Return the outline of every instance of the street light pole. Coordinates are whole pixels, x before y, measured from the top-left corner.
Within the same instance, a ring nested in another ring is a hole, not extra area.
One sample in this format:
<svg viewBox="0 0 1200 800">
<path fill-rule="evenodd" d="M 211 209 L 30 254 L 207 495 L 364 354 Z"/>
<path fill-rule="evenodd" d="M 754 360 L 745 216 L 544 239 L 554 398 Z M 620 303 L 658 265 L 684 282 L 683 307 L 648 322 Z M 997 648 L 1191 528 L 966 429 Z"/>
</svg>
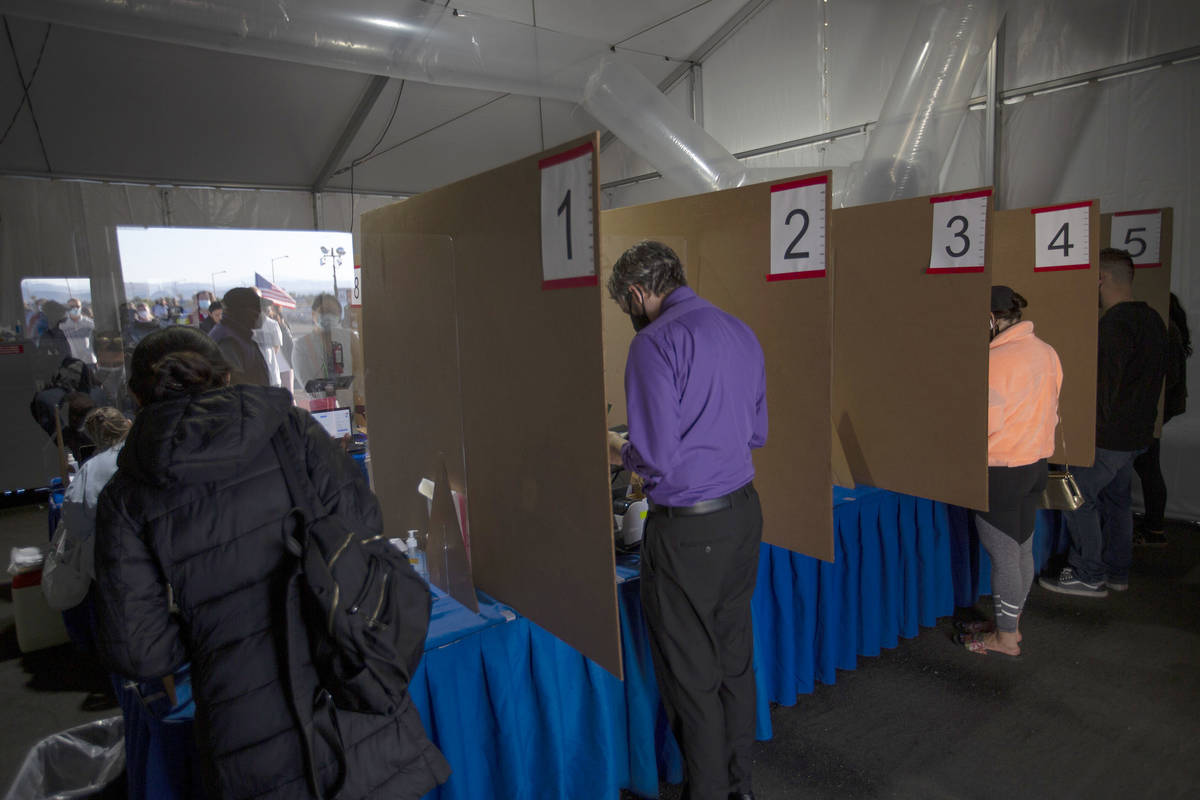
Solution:
<svg viewBox="0 0 1200 800">
<path fill-rule="evenodd" d="M 279 260 L 288 259 L 290 255 L 283 255 L 271 258 L 271 262 L 272 282 L 277 284 L 275 273 L 275 262 Z"/>
</svg>

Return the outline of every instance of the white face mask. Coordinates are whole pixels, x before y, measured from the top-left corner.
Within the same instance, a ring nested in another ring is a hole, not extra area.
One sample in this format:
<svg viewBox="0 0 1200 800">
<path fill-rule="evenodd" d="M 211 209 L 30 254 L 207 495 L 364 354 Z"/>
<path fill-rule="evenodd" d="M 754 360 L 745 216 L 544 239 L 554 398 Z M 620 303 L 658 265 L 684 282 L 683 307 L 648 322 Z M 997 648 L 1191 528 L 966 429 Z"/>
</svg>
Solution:
<svg viewBox="0 0 1200 800">
<path fill-rule="evenodd" d="M 321 314 L 318 319 L 318 323 L 322 328 L 329 329 L 336 327 L 339 321 L 338 315 L 334 314 Z"/>
<path fill-rule="evenodd" d="M 78 319 L 81 315 L 81 308 L 77 307 L 69 307 L 68 312 L 69 316 L 73 319 Z"/>
<path fill-rule="evenodd" d="M 201 299 L 198 304 L 201 310 L 208 310 L 210 306 L 210 301 L 206 299 Z"/>
</svg>

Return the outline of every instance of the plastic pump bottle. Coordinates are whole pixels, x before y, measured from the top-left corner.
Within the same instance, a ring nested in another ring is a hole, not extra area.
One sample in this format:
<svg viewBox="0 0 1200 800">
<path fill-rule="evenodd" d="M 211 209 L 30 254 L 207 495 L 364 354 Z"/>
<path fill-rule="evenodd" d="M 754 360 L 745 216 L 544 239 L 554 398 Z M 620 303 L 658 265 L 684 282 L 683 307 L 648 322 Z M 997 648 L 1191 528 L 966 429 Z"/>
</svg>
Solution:
<svg viewBox="0 0 1200 800">
<path fill-rule="evenodd" d="M 424 553 L 420 551 L 416 538 L 417 530 L 409 530 L 407 539 L 405 545 L 408 556 L 409 562 L 415 572 L 423 578 L 427 580 L 428 576 L 426 569 Z"/>
</svg>

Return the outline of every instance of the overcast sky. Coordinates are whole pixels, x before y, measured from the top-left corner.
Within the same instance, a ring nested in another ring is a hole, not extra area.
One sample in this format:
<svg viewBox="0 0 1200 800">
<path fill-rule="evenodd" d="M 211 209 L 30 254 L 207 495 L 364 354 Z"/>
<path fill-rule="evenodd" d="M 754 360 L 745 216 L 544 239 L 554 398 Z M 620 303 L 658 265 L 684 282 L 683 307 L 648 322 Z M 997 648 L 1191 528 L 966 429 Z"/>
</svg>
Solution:
<svg viewBox="0 0 1200 800">
<path fill-rule="evenodd" d="M 337 275 L 340 289 L 352 286 L 354 261 L 351 234 L 341 232 L 281 231 L 181 228 L 146 228 L 118 227 L 117 232 L 123 276 L 126 283 L 152 283 L 167 287 L 173 282 L 185 282 L 211 284 L 214 272 L 227 271 L 215 276 L 218 295 L 235 286 L 253 286 L 256 270 L 270 280 L 274 257 L 276 283 L 286 290 L 290 281 L 321 281 L 332 285 L 332 266 L 321 264 L 321 247 L 346 249 Z"/>
</svg>

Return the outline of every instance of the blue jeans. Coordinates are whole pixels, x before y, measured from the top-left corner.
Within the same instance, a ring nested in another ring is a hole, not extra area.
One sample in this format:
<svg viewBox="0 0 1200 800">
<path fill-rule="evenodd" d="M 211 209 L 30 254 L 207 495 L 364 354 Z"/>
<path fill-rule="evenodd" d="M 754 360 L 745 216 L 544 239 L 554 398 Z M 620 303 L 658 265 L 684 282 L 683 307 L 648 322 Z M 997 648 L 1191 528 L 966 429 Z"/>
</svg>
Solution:
<svg viewBox="0 0 1200 800">
<path fill-rule="evenodd" d="M 1142 451 L 1116 451 L 1096 447 L 1093 467 L 1073 468 L 1072 473 L 1084 499 L 1083 505 L 1077 510 L 1063 514 L 1071 539 L 1068 562 L 1076 577 L 1088 583 L 1102 582 L 1107 578 L 1127 580 L 1132 557 L 1132 541 L 1133 525 L 1130 494 L 1134 460 Z"/>
</svg>

